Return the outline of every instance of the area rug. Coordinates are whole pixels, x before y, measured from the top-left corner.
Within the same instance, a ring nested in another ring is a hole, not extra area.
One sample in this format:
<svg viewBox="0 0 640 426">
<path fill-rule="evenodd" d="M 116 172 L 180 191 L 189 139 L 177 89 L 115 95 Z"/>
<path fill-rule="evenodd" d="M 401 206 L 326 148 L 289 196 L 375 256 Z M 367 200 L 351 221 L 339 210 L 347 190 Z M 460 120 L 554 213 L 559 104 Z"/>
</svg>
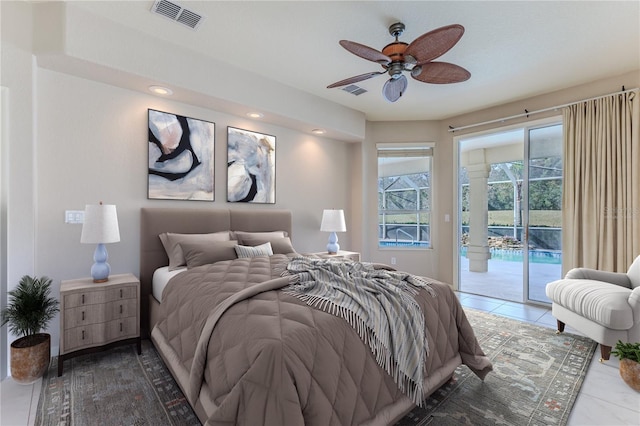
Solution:
<svg viewBox="0 0 640 426">
<path fill-rule="evenodd" d="M 597 344 L 587 338 L 565 333 L 556 336 L 553 329 L 540 327 L 503 317 L 469 309 L 465 310 L 482 348 L 493 362 L 494 370 L 482 382 L 465 366 L 459 367 L 451 380 L 428 398 L 423 407 L 417 407 L 397 423 L 398 426 L 421 425 L 565 425 Z M 154 348 L 149 341 L 143 341 L 143 354 L 137 357 L 134 345 L 118 347 L 105 352 L 73 358 L 67 361 L 63 376 L 57 378 L 57 357 L 52 358 L 51 364 L 43 380 L 35 424 L 40 425 L 199 425 L 200 423 Z"/>
</svg>

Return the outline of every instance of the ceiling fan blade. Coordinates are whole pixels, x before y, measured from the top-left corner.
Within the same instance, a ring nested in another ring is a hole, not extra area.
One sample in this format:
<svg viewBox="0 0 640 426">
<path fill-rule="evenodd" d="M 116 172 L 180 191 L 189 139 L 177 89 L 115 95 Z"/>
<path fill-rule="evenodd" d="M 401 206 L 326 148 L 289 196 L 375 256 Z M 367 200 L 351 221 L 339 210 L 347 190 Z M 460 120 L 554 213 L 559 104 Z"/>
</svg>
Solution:
<svg viewBox="0 0 640 426">
<path fill-rule="evenodd" d="M 415 58 L 418 65 L 424 64 L 442 55 L 452 48 L 460 39 L 464 33 L 464 27 L 458 24 L 454 24 L 435 29 L 422 35 L 409 44 L 403 55 Z"/>
<path fill-rule="evenodd" d="M 346 40 L 340 40 L 339 43 L 343 48 L 356 55 L 367 60 L 378 63 L 382 65 L 386 65 L 390 63 L 391 59 L 386 55 L 377 50 L 367 46 L 354 42 Z"/>
<path fill-rule="evenodd" d="M 435 84 L 444 84 L 461 82 L 469 79 L 471 75 L 469 71 L 457 65 L 445 62 L 430 62 L 420 66 L 421 70 L 419 73 L 417 67 L 412 71 L 412 77 L 417 80 L 423 82 Z"/>
<path fill-rule="evenodd" d="M 355 76 L 339 81 L 327 86 L 327 88 L 333 88 L 343 86 L 365 80 L 384 73 L 387 71 L 382 71 L 380 72 L 372 72 Z"/>
<path fill-rule="evenodd" d="M 402 75 L 396 79 L 392 78 L 385 83 L 383 87 L 383 94 L 386 99 L 390 102 L 394 102 L 398 100 L 406 90 L 408 83 L 406 77 Z"/>
</svg>

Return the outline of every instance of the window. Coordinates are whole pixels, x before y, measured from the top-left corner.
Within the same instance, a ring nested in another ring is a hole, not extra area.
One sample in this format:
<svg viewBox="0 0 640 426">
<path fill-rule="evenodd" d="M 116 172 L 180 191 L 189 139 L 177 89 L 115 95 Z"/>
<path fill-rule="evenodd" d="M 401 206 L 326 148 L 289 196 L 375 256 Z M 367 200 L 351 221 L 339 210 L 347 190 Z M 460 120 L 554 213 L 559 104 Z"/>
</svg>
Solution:
<svg viewBox="0 0 640 426">
<path fill-rule="evenodd" d="M 433 144 L 422 143 L 422 144 L 377 144 L 378 172 L 378 247 L 431 248 L 430 226 L 432 175 L 432 156 Z"/>
</svg>

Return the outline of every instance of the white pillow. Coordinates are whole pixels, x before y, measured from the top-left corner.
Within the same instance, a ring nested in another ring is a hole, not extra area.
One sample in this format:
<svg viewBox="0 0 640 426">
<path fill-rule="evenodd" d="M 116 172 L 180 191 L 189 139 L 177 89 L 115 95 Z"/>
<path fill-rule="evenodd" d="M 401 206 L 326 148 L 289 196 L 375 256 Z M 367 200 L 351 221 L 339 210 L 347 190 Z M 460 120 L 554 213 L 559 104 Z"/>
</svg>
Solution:
<svg viewBox="0 0 640 426">
<path fill-rule="evenodd" d="M 238 258 L 249 258 L 261 256 L 269 256 L 273 255 L 272 247 L 269 241 L 265 243 L 257 246 L 248 246 L 236 245 L 235 250 Z"/>
<path fill-rule="evenodd" d="M 169 259 L 169 270 L 171 271 L 187 264 L 180 243 L 200 243 L 226 241 L 230 241 L 230 236 L 228 231 L 223 231 L 221 232 L 202 234 L 189 234 L 163 233 L 159 235 L 159 237 L 164 247 Z"/>
</svg>

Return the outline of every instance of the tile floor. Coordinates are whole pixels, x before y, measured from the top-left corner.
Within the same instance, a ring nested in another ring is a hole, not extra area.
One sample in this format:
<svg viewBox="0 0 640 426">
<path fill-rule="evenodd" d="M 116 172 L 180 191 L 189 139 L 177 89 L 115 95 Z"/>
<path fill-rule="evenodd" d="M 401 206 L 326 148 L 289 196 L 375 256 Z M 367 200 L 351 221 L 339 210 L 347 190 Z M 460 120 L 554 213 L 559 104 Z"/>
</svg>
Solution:
<svg viewBox="0 0 640 426">
<path fill-rule="evenodd" d="M 640 394 L 626 385 L 619 376 L 617 358 L 613 357 L 606 363 L 599 363 L 599 347 L 594 356 L 568 422 L 568 426 L 599 425 L 640 425 Z M 28 385 L 18 385 L 9 378 L 0 383 L 0 426 L 16 426 L 33 425 L 41 387 L 41 381 Z M 463 306 L 485 311 L 555 329 L 556 322 L 548 309 L 538 306 L 529 306 L 497 299 L 462 293 L 458 294 Z M 579 333 L 567 327 L 566 332 Z"/>
</svg>

